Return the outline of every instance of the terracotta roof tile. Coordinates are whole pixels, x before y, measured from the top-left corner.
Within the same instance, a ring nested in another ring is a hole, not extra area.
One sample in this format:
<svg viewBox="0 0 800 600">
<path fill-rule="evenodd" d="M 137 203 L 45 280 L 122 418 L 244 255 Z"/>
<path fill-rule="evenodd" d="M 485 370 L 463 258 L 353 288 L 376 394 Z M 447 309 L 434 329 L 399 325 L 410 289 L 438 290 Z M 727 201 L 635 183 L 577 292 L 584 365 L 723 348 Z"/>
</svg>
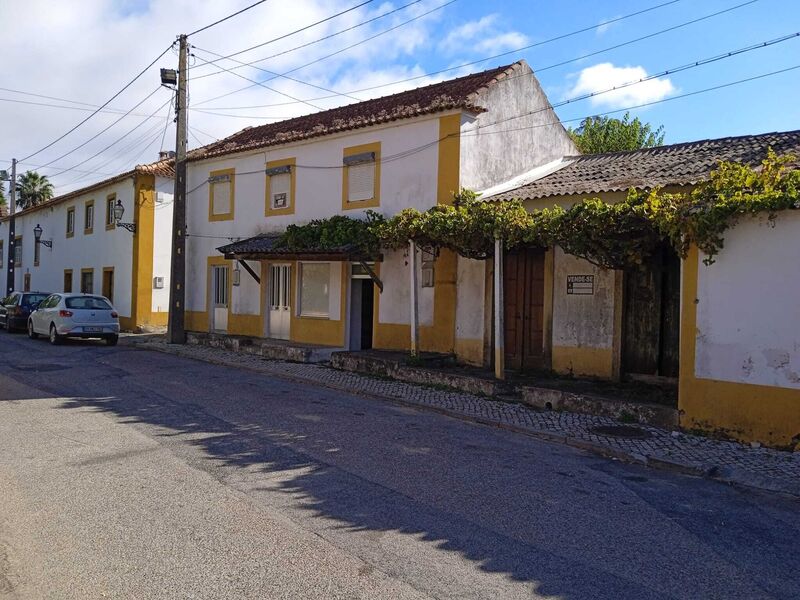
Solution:
<svg viewBox="0 0 800 600">
<path fill-rule="evenodd" d="M 800 160 L 800 130 L 689 142 L 634 151 L 570 157 L 565 158 L 566 166 L 533 182 L 513 190 L 492 196 L 490 200 L 533 199 L 555 196 L 620 191 L 625 191 L 632 187 L 651 188 L 658 186 L 695 184 L 707 178 L 712 170 L 723 160 L 756 164 L 765 158 L 768 148 L 772 147 L 778 154 L 792 153 Z"/>
<path fill-rule="evenodd" d="M 485 110 L 475 104 L 478 93 L 491 84 L 506 77 L 513 68 L 521 63 L 509 65 L 398 93 L 256 127 L 250 127 L 224 139 L 190 152 L 189 160 L 197 160 L 306 139 L 412 117 L 453 109 L 464 109 L 479 112 Z"/>
</svg>

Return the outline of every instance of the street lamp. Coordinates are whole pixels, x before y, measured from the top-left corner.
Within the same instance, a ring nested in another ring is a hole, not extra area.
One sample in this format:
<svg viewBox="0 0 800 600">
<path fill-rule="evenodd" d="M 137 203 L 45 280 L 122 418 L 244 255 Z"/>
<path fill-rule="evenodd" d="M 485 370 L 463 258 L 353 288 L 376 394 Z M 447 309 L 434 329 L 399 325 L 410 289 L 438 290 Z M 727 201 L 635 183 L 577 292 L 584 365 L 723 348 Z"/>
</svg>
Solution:
<svg viewBox="0 0 800 600">
<path fill-rule="evenodd" d="M 52 240 L 42 240 L 41 238 L 43 230 L 39 224 L 37 224 L 34 229 L 34 233 L 35 243 L 40 244 L 48 248 L 52 248 Z"/>
<path fill-rule="evenodd" d="M 113 208 L 113 214 L 116 226 L 123 228 L 127 230 L 132 233 L 135 233 L 136 229 L 136 225 L 133 223 L 127 223 L 121 222 L 125 210 L 119 198 Z"/>
</svg>

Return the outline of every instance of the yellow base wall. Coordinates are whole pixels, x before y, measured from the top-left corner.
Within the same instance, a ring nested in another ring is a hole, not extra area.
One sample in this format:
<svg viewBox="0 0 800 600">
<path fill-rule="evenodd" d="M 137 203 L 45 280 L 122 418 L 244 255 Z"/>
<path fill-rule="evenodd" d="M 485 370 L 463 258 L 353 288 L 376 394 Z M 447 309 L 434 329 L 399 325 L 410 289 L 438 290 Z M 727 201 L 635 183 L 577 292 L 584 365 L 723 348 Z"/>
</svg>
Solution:
<svg viewBox="0 0 800 600">
<path fill-rule="evenodd" d="M 455 346 L 456 357 L 459 361 L 476 366 L 483 366 L 484 362 L 484 343 L 482 339 L 456 339 Z"/>
<path fill-rule="evenodd" d="M 185 328 L 190 331 L 197 332 L 208 332 L 209 326 L 209 321 L 207 312 L 203 311 L 185 311 Z"/>
<path fill-rule="evenodd" d="M 614 361 L 612 349 L 562 346 L 552 346 L 552 369 L 559 373 L 606 378 L 612 378 L 614 374 Z"/>
<path fill-rule="evenodd" d="M 264 337 L 264 331 L 263 318 L 259 315 L 245 315 L 228 312 L 228 324 L 227 333 L 231 335 L 238 335 L 254 337 Z"/>
</svg>

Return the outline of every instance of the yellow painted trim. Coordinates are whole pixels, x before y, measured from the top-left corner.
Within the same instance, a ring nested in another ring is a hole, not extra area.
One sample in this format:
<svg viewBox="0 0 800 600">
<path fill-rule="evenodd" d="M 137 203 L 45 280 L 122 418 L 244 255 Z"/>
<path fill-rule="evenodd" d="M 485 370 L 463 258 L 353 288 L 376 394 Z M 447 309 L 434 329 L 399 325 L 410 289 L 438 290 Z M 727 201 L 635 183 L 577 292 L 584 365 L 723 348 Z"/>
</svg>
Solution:
<svg viewBox="0 0 800 600">
<path fill-rule="evenodd" d="M 106 196 L 106 205 L 105 228 L 107 230 L 114 230 L 116 227 L 113 215 L 113 209 L 116 199 L 116 193 L 113 193 Z"/>
<path fill-rule="evenodd" d="M 457 338 L 455 342 L 455 351 L 458 359 L 462 362 L 476 366 L 482 366 L 484 357 L 484 343 L 483 339 L 461 339 Z"/>
<path fill-rule="evenodd" d="M 552 369 L 558 373 L 605 378 L 611 378 L 613 370 L 613 350 L 609 348 L 597 348 L 573 346 L 558 346 L 554 345 L 552 349 Z"/>
<path fill-rule="evenodd" d="M 381 166 L 381 142 L 374 142 L 366 144 L 344 148 L 343 153 L 343 158 L 354 155 L 369 152 L 375 152 L 375 172 L 373 198 L 368 200 L 353 202 L 348 202 L 348 177 L 349 167 L 345 165 L 342 169 L 342 210 L 372 208 L 380 206 Z"/>
<path fill-rule="evenodd" d="M 267 169 L 285 166 L 290 166 L 290 200 L 288 206 L 284 208 L 272 208 L 271 203 L 271 176 L 266 176 L 265 217 L 291 215 L 295 213 L 296 191 L 296 158 L 288 158 L 284 159 L 269 161 L 265 164 Z"/>
<path fill-rule="evenodd" d="M 150 325 L 158 327 L 166 327 L 168 324 L 168 312 L 152 312 L 151 315 L 151 320 Z"/>
<path fill-rule="evenodd" d="M 64 269 L 62 283 L 63 293 L 72 293 L 74 288 L 74 284 L 73 269 Z M 70 279 L 70 284 L 69 289 L 66 289 L 66 278 L 68 274 Z"/>
<path fill-rule="evenodd" d="M 209 183 L 209 195 L 208 218 L 209 222 L 233 220 L 235 212 L 235 168 L 228 168 L 209 172 L 209 178 L 222 175 L 230 175 L 229 183 L 230 187 L 230 210 L 228 213 L 214 214 L 213 210 L 214 196 L 214 186 L 217 184 Z"/>
<path fill-rule="evenodd" d="M 84 204 L 84 235 L 89 235 L 93 233 L 94 226 L 95 220 L 95 204 L 94 199 L 89 199 Z M 87 227 L 87 219 L 86 219 L 88 207 L 92 207 L 92 214 L 91 227 Z"/>
<path fill-rule="evenodd" d="M 800 390 L 796 389 L 713 380 L 696 377 L 695 370 L 697 327 L 697 302 L 699 255 L 697 248 L 693 246 L 682 264 L 683 277 L 682 282 L 679 378 L 679 397 L 680 425 L 685 428 L 720 432 L 743 441 L 756 441 L 773 446 L 789 446 L 797 444 L 800 434 Z"/>
<path fill-rule="evenodd" d="M 136 225 L 136 231 L 133 236 L 131 302 L 131 317 L 134 329 L 146 325 L 152 325 L 152 295 L 154 239 L 155 203 L 155 176 L 147 174 L 137 174 L 134 180 L 134 217 L 133 221 Z"/>
<path fill-rule="evenodd" d="M 209 319 L 207 311 L 185 311 L 185 322 L 187 330 L 197 332 L 205 332 L 209 331 Z M 168 313 L 155 313 L 158 315 L 166 314 Z"/>
<path fill-rule="evenodd" d="M 80 293 L 87 293 L 94 294 L 94 268 L 81 268 L 81 277 L 79 283 L 79 287 Z M 83 275 L 86 273 L 92 273 L 92 289 L 88 292 L 83 292 Z"/>
<path fill-rule="evenodd" d="M 332 314 L 329 318 L 302 317 L 297 314 L 299 309 L 297 302 L 298 294 L 298 284 L 299 270 L 298 261 L 292 261 L 291 278 L 290 303 L 291 307 L 290 324 L 290 339 L 296 342 L 336 347 L 344 347 L 345 341 L 345 327 L 346 295 L 348 282 L 347 278 L 348 262 L 341 262 L 341 285 L 340 312 L 338 319 L 334 319 Z M 335 262 L 331 262 L 332 268 Z"/>
<path fill-rule="evenodd" d="M 70 238 L 74 237 L 75 227 L 75 206 L 67 207 L 67 217 L 65 225 L 65 237 Z M 70 212 L 72 215 L 72 232 L 69 231 L 69 216 Z"/>
</svg>

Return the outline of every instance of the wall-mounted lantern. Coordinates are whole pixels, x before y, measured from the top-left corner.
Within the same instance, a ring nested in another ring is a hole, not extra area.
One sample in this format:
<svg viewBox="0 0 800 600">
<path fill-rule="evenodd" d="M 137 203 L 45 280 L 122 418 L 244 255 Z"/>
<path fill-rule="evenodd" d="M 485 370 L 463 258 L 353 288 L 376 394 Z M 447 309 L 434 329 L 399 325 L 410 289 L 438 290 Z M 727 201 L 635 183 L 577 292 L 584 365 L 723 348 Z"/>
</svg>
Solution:
<svg viewBox="0 0 800 600">
<path fill-rule="evenodd" d="M 119 198 L 113 208 L 113 214 L 116 226 L 123 228 L 132 233 L 135 233 L 136 229 L 136 225 L 133 223 L 127 223 L 121 222 L 125 210 Z"/>
<path fill-rule="evenodd" d="M 36 244 L 40 244 L 51 249 L 53 244 L 52 240 L 42 240 L 41 238 L 43 231 L 42 227 L 38 223 L 33 230 L 34 234 L 35 242 Z"/>
</svg>

